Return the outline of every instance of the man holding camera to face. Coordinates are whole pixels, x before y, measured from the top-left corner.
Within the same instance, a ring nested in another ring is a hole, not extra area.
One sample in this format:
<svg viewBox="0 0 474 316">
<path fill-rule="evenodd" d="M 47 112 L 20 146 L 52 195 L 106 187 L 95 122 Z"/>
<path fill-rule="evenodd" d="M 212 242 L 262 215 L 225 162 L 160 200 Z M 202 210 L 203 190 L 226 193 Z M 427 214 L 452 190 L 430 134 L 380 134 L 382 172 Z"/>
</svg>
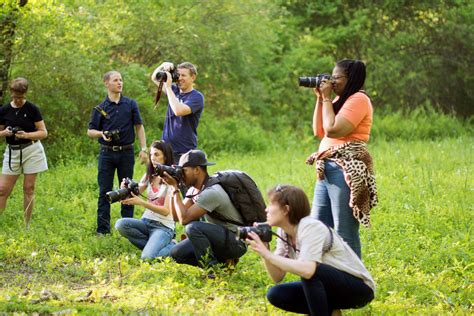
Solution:
<svg viewBox="0 0 474 316">
<path fill-rule="evenodd" d="M 109 71 L 104 75 L 103 80 L 108 92 L 106 99 L 99 105 L 93 109 L 87 133 L 90 138 L 97 138 L 100 145 L 100 152 L 98 166 L 98 180 L 99 188 L 97 228 L 97 234 L 101 235 L 110 233 L 110 205 L 106 198 L 106 193 L 112 190 L 115 171 L 116 170 L 120 182 L 124 178 L 133 178 L 134 162 L 135 162 L 134 151 L 134 146 L 135 134 L 137 134 L 141 148 L 139 156 L 142 163 L 147 161 L 147 151 L 145 133 L 139 109 L 136 101 L 122 95 L 123 81 L 120 73 L 116 71 Z M 133 205 L 121 205 L 121 212 L 122 217 L 133 217 Z"/>
<path fill-rule="evenodd" d="M 182 200 L 178 187 L 178 180 L 167 173 L 163 174 L 165 181 L 173 187 L 171 209 L 176 220 L 185 226 L 187 238 L 172 248 L 170 255 L 176 262 L 203 267 L 213 267 L 220 263 L 227 263 L 234 262 L 246 252 L 247 248 L 244 241 L 235 239 L 239 227 L 233 223 L 244 223 L 242 216 L 233 205 L 229 197 L 220 184 L 207 186 L 210 178 L 207 171 L 207 166 L 215 163 L 208 162 L 205 153 L 199 150 L 192 150 L 181 156 L 178 166 L 181 170 L 182 180 L 186 186 L 190 187 L 184 200 Z M 206 222 L 198 220 L 202 217 L 206 218 Z"/>
<path fill-rule="evenodd" d="M 164 90 L 168 98 L 168 107 L 163 129 L 162 140 L 171 144 L 174 152 L 175 163 L 178 163 L 180 157 L 189 150 L 196 149 L 198 140 L 197 135 L 197 129 L 204 106 L 204 97 L 202 93 L 194 89 L 194 84 L 197 74 L 196 67 L 192 64 L 188 62 L 184 62 L 176 66 L 169 62 L 165 62 L 156 68 L 151 77 L 152 81 L 159 87 L 164 84 Z"/>
</svg>

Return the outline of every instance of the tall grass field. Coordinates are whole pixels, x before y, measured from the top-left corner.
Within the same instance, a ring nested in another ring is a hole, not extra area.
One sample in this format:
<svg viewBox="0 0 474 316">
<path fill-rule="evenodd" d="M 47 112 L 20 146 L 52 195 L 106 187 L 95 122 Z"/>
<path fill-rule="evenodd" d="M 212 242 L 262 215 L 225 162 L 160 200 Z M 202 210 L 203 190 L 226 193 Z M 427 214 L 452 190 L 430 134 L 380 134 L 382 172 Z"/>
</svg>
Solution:
<svg viewBox="0 0 474 316">
<path fill-rule="evenodd" d="M 88 163 L 69 163 L 55 167 L 39 176 L 37 183 L 36 205 L 30 229 L 25 231 L 22 216 L 22 187 L 18 183 L 0 220 L 0 315 L 12 313 L 69 315 L 82 314 L 133 314 L 272 315 L 288 314 L 271 306 L 264 295 L 272 284 L 259 257 L 249 250 L 234 269 L 220 272 L 215 279 L 206 279 L 206 272 L 198 268 L 174 263 L 169 260 L 142 263 L 139 251 L 115 231 L 109 237 L 95 237 L 96 207 L 98 190 L 96 161 L 92 157 Z M 368 146 L 374 158 L 380 203 L 372 212 L 372 229 L 361 228 L 363 260 L 378 285 L 374 302 L 359 310 L 342 311 L 348 315 L 365 315 L 432 314 L 465 315 L 474 314 L 474 261 L 473 236 L 474 208 L 473 157 L 474 141 L 470 135 L 436 140 L 385 140 L 380 138 Z M 263 192 L 277 184 L 293 184 L 303 188 L 312 201 L 316 170 L 304 163 L 306 157 L 315 150 L 315 144 L 298 145 L 295 140 L 277 147 L 254 154 L 236 153 L 210 153 L 209 159 L 218 163 L 209 170 L 240 169 L 250 174 Z M 112 206 L 113 223 L 120 217 L 119 205 Z M 145 169 L 137 164 L 134 178 L 139 178 Z M 141 216 L 142 209 L 135 207 L 135 217 Z M 288 275 L 284 281 L 297 280 L 296 276 Z"/>
</svg>

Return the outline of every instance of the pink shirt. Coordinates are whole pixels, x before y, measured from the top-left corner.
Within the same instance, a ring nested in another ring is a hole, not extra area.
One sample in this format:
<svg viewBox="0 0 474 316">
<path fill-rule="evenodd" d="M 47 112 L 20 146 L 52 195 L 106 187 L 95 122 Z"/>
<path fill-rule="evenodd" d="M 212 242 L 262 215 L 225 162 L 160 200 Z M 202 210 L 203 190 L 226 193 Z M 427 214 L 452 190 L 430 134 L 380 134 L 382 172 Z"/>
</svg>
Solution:
<svg viewBox="0 0 474 316">
<path fill-rule="evenodd" d="M 369 140 L 371 127 L 372 126 L 373 110 L 371 102 L 368 96 L 361 92 L 357 92 L 348 98 L 336 116 L 336 117 L 341 116 L 343 117 L 355 126 L 355 129 L 347 136 L 339 138 L 332 138 L 325 136 L 322 138 L 319 148 L 319 152 L 325 151 L 331 146 L 343 144 L 354 140 L 358 140 L 367 142 Z"/>
</svg>

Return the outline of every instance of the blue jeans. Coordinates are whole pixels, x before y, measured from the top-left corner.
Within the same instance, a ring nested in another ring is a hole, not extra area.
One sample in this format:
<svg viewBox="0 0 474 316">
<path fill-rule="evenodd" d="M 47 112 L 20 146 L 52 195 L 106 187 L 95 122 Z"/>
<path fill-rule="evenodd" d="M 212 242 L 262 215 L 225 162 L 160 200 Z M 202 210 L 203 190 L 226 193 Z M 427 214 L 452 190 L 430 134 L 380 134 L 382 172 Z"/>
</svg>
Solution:
<svg viewBox="0 0 474 316">
<path fill-rule="evenodd" d="M 115 227 L 123 237 L 127 238 L 131 243 L 140 249 L 142 249 L 141 259 L 143 260 L 169 256 L 170 250 L 175 244 L 171 242 L 174 235 L 174 230 L 165 226 L 160 222 L 144 218 L 140 219 L 126 218 L 122 218 L 116 222 Z"/>
<path fill-rule="evenodd" d="M 288 283 L 279 284 L 269 289 L 267 293 L 267 297 L 270 303 L 277 307 L 290 312 L 314 315 L 330 315 L 334 309 L 338 309 L 361 308 L 374 299 L 374 291 L 360 279 L 347 273 L 325 264 L 318 264 L 316 271 L 310 279 L 301 278 L 301 281 Z"/>
<path fill-rule="evenodd" d="M 119 151 L 115 152 L 106 150 L 101 147 L 98 162 L 98 180 L 99 188 L 97 228 L 97 233 L 110 233 L 110 204 L 106 199 L 106 193 L 113 189 L 113 182 L 116 169 L 119 183 L 126 177 L 133 178 L 134 164 L 134 153 L 133 149 L 125 151 Z M 134 209 L 133 205 L 125 205 L 121 204 L 121 217 L 133 217 Z"/>
<path fill-rule="evenodd" d="M 217 264 L 226 262 L 227 259 L 236 259 L 244 255 L 247 250 L 246 244 L 240 240 L 236 240 L 236 234 L 222 226 L 206 222 L 198 221 L 194 221 L 185 226 L 187 236 L 186 240 L 179 242 L 176 246 L 171 249 L 170 255 L 176 262 L 203 267 L 212 266 Z"/>
<path fill-rule="evenodd" d="M 335 230 L 354 251 L 361 258 L 361 248 L 359 232 L 359 222 L 353 215 L 353 210 L 349 206 L 350 190 L 345 180 L 342 168 L 332 161 L 326 159 L 325 164 L 325 178 L 321 181 L 317 181 L 315 188 L 311 216 L 321 221 Z"/>
</svg>

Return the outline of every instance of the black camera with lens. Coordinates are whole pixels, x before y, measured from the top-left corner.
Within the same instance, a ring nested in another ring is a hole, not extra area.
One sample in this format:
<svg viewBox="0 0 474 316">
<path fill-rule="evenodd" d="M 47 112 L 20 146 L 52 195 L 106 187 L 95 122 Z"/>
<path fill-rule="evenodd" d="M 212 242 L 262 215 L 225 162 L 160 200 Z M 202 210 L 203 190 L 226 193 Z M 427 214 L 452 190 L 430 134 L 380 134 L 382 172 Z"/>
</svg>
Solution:
<svg viewBox="0 0 474 316">
<path fill-rule="evenodd" d="M 174 65 L 173 67 L 169 72 L 171 75 L 172 82 L 177 82 L 179 78 L 179 75 L 176 67 Z M 165 71 L 160 71 L 156 73 L 156 79 L 159 81 L 167 81 L 167 75 Z"/>
<path fill-rule="evenodd" d="M 183 175 L 182 168 L 183 167 L 175 165 L 171 166 L 161 164 L 157 164 L 155 168 L 155 174 L 159 175 L 160 177 L 164 177 L 164 172 L 167 172 L 170 176 L 174 178 L 179 182 L 183 179 Z"/>
<path fill-rule="evenodd" d="M 116 130 L 106 131 L 103 132 L 103 133 L 107 138 L 111 138 L 112 140 L 112 141 L 116 142 L 120 140 L 120 138 L 119 133 L 120 133 L 118 129 L 114 129 Z"/>
<path fill-rule="evenodd" d="M 107 192 L 106 194 L 106 198 L 108 202 L 112 204 L 113 203 L 126 199 L 132 196 L 131 193 L 138 195 L 140 194 L 139 188 L 139 184 L 131 179 L 129 178 L 125 178 L 124 180 L 125 188 L 121 188 L 116 190 Z"/>
<path fill-rule="evenodd" d="M 251 232 L 255 232 L 260 238 L 263 242 L 270 242 L 272 238 L 272 233 L 271 226 L 266 223 L 257 223 L 256 227 L 251 226 L 247 227 L 239 227 L 237 233 L 237 239 L 240 240 L 244 240 L 248 238 L 248 234 Z"/>
<path fill-rule="evenodd" d="M 331 75 L 327 74 L 319 74 L 314 77 L 299 77 L 299 86 L 313 88 L 319 88 L 323 79 L 331 79 Z"/>
</svg>

